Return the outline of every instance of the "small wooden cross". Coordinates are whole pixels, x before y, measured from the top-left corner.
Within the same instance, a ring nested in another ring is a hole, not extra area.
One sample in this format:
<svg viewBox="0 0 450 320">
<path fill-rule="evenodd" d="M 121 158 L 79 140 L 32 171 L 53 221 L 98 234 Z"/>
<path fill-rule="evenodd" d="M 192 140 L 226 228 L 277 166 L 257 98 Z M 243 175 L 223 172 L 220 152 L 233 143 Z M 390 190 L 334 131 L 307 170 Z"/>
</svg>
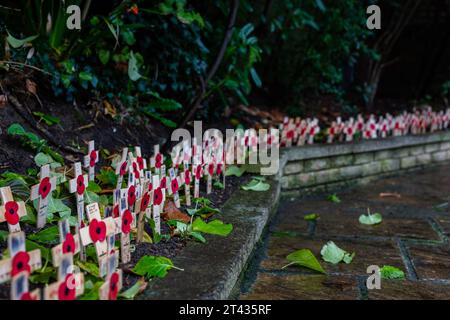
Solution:
<svg viewBox="0 0 450 320">
<path fill-rule="evenodd" d="M 152 181 L 153 187 L 153 219 L 155 223 L 155 228 L 159 234 L 160 232 L 160 214 L 161 210 L 164 206 L 165 196 L 165 194 L 160 186 L 160 184 L 159 177 L 156 175 L 152 177 L 153 179 L 153 183 Z"/>
<path fill-rule="evenodd" d="M 30 293 L 29 288 L 29 272 L 23 271 L 13 276 L 11 282 L 11 300 L 40 300 L 40 289 L 36 289 Z"/>
<path fill-rule="evenodd" d="M 100 300 L 116 300 L 119 292 L 122 288 L 122 270 L 117 269 L 118 258 L 116 254 L 108 254 L 107 261 L 107 265 L 108 267 L 106 279 L 105 283 L 99 288 L 99 296 Z"/>
<path fill-rule="evenodd" d="M 176 175 L 174 168 L 170 168 L 169 170 L 170 182 L 170 187 L 168 188 L 169 192 L 169 195 L 173 195 L 175 206 L 180 209 L 180 200 L 178 191 L 182 183 L 181 179 Z"/>
<path fill-rule="evenodd" d="M 89 225 L 84 227 L 80 229 L 81 244 L 84 247 L 90 244 L 94 244 L 99 262 L 100 263 L 101 258 L 107 254 L 108 250 L 108 245 L 106 239 L 107 236 L 116 233 L 116 224 L 113 217 L 108 217 L 102 220 L 100 214 L 98 203 L 93 203 L 86 206 L 86 211 L 89 221 Z"/>
<path fill-rule="evenodd" d="M 152 192 L 149 188 L 150 181 L 146 178 L 142 187 L 142 196 L 137 200 L 135 208 L 138 216 L 137 231 L 137 238 L 136 240 L 138 243 L 142 241 L 143 237 L 145 221 L 145 216 L 147 216 L 148 210 L 151 204 L 151 200 Z"/>
<path fill-rule="evenodd" d="M 94 140 L 90 140 L 88 144 L 88 153 L 89 154 L 84 157 L 84 168 L 88 168 L 89 174 L 89 181 L 94 181 L 95 179 L 95 167 L 96 163 L 98 163 L 99 159 L 98 152 L 95 148 L 95 144 Z"/>
<path fill-rule="evenodd" d="M 127 263 L 131 260 L 130 243 L 130 236 L 132 228 L 135 226 L 135 222 L 136 218 L 133 212 L 129 203 L 127 205 L 127 197 L 130 201 L 129 189 L 121 189 L 120 210 L 120 230 L 116 231 L 116 233 L 120 233 L 121 239 L 121 259 L 123 263 Z"/>
<path fill-rule="evenodd" d="M 212 191 L 212 180 L 215 170 L 215 165 L 212 161 L 211 163 L 207 164 L 207 194 L 210 194 Z"/>
<path fill-rule="evenodd" d="M 198 165 L 194 165 L 193 169 L 194 169 L 194 177 L 195 182 L 194 189 L 194 198 L 199 198 L 200 179 L 202 178 L 203 174 L 203 169 L 201 165 L 199 163 Z"/>
<path fill-rule="evenodd" d="M 48 205 L 49 197 L 51 196 L 51 192 L 55 190 L 56 186 L 56 177 L 50 178 L 50 167 L 48 164 L 41 167 L 40 172 L 40 183 L 36 185 L 32 186 L 30 197 L 31 200 L 35 200 L 38 199 L 38 205 L 37 228 L 39 229 L 44 227 L 46 223 L 47 219 Z"/>
<path fill-rule="evenodd" d="M 147 168 L 147 162 L 145 158 L 143 157 L 142 156 L 141 148 L 139 146 L 135 147 L 136 161 L 137 163 L 141 181 L 144 177 L 144 172 Z"/>
<path fill-rule="evenodd" d="M 75 193 L 76 197 L 77 204 L 78 226 L 82 227 L 81 226 L 82 222 L 84 218 L 84 193 L 88 185 L 88 176 L 83 174 L 80 162 L 75 162 L 73 167 L 74 173 L 75 178 L 69 181 L 69 188 L 70 193 Z"/>
<path fill-rule="evenodd" d="M 128 163 L 127 159 L 128 153 L 128 148 L 124 148 L 122 152 L 122 156 L 120 162 L 117 164 L 115 172 L 118 177 L 117 182 L 116 189 L 121 189 L 122 187 L 123 178 L 127 172 L 128 170 Z"/>
<path fill-rule="evenodd" d="M 79 234 L 71 234 L 68 219 L 63 219 L 58 222 L 59 232 L 59 237 L 60 243 L 52 248 L 52 259 L 54 267 L 58 267 L 61 263 L 60 259 L 62 258 L 64 254 L 70 253 L 74 255 L 80 252 L 80 239 Z"/>
<path fill-rule="evenodd" d="M 69 252 L 63 254 L 58 258 L 59 262 L 57 282 L 47 285 L 44 290 L 44 300 L 75 300 L 79 296 L 81 296 L 84 292 L 84 276 L 82 272 L 75 272 L 74 264 L 73 259 L 73 253 Z"/>
<path fill-rule="evenodd" d="M 155 145 L 154 148 L 154 155 L 150 160 L 150 164 L 152 168 L 155 168 L 155 172 L 158 173 L 159 173 L 164 161 L 164 157 L 163 156 L 160 152 L 160 148 L 159 145 Z"/>
<path fill-rule="evenodd" d="M 181 173 L 181 177 L 184 184 L 185 194 L 185 198 L 186 204 L 187 206 L 191 206 L 191 198 L 190 189 L 191 177 L 191 173 L 189 169 L 189 165 L 187 161 L 185 161 L 184 164 L 184 172 Z"/>
<path fill-rule="evenodd" d="M 40 249 L 36 249 L 27 253 L 25 243 L 25 234 L 22 230 L 21 232 L 10 233 L 8 237 L 8 249 L 11 257 L 0 261 L 0 284 L 8 281 L 21 272 L 25 271 L 29 274 L 35 270 L 42 268 L 41 253 Z"/>
<path fill-rule="evenodd" d="M 23 201 L 15 201 L 12 194 L 11 189 L 8 185 L 7 187 L 0 188 L 0 194 L 3 204 L 0 208 L 0 223 L 7 221 L 9 232 L 11 233 L 16 232 L 20 232 L 21 230 L 19 221 L 21 217 L 25 216 L 27 214 L 25 204 Z"/>
</svg>

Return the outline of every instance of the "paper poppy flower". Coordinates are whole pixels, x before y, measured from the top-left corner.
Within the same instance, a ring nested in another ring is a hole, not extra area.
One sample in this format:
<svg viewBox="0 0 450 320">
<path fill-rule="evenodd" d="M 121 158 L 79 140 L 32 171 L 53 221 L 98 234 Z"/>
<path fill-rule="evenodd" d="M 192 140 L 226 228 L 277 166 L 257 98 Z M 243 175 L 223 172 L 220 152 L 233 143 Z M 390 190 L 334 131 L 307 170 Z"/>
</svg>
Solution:
<svg viewBox="0 0 450 320">
<path fill-rule="evenodd" d="M 5 218 L 8 224 L 12 225 L 16 225 L 19 221 L 19 216 L 18 212 L 19 206 L 15 201 L 10 201 L 5 203 Z"/>
<path fill-rule="evenodd" d="M 65 280 L 59 285 L 58 292 L 58 299 L 61 300 L 75 300 L 76 296 L 76 287 L 75 280 L 73 274 L 67 274 Z"/>
<path fill-rule="evenodd" d="M 75 253 L 75 240 L 72 234 L 68 233 L 62 245 L 62 248 L 63 254 L 68 253 Z"/>
<path fill-rule="evenodd" d="M 144 168 L 144 161 L 143 157 L 137 157 L 137 161 L 139 169 L 139 170 L 143 170 Z"/>
<path fill-rule="evenodd" d="M 186 185 L 190 185 L 191 181 L 191 176 L 189 170 L 186 170 L 184 174 L 185 179 L 185 183 Z"/>
<path fill-rule="evenodd" d="M 44 177 L 46 178 L 42 179 L 39 185 L 39 189 L 38 192 L 42 199 L 45 199 L 51 190 L 51 186 L 50 179 L 49 177 Z"/>
<path fill-rule="evenodd" d="M 109 300 L 116 300 L 117 298 L 118 293 L 119 289 L 119 274 L 116 272 L 111 275 L 109 283 Z"/>
<path fill-rule="evenodd" d="M 153 184 L 151 183 L 149 183 L 148 187 L 148 191 L 152 191 L 153 189 Z"/>
<path fill-rule="evenodd" d="M 90 224 L 89 227 L 89 233 L 92 240 L 95 244 L 98 241 L 103 242 L 106 238 L 106 226 L 105 222 L 101 221 L 96 220 L 98 219 L 93 219 Z"/>
<path fill-rule="evenodd" d="M 22 295 L 20 299 L 20 300 L 25 301 L 37 300 L 35 299 L 37 298 L 33 296 L 29 293 L 31 292 L 27 292 L 23 294 Z"/>
<path fill-rule="evenodd" d="M 220 163 L 218 164 L 217 165 L 217 169 L 216 167 L 217 174 L 219 174 L 220 175 L 222 171 L 222 164 Z"/>
<path fill-rule="evenodd" d="M 128 202 L 128 206 L 133 206 L 135 204 L 136 198 L 136 189 L 134 185 L 131 185 L 128 189 L 128 198 L 127 196 Z"/>
<path fill-rule="evenodd" d="M 292 140 L 294 137 L 294 132 L 295 131 L 292 130 L 288 131 L 286 135 L 289 140 Z"/>
<path fill-rule="evenodd" d="M 267 144 L 270 145 L 272 144 L 272 136 L 268 136 L 267 139 Z"/>
<path fill-rule="evenodd" d="M 138 15 L 139 13 L 139 9 L 137 5 L 135 4 L 127 10 L 129 11 L 127 12 L 130 12 L 134 14 L 134 15 Z"/>
<path fill-rule="evenodd" d="M 247 135 L 244 140 L 245 142 L 245 146 L 248 146 L 249 138 Z"/>
<path fill-rule="evenodd" d="M 113 208 L 113 217 L 115 218 L 119 217 L 119 206 L 117 203 Z"/>
<path fill-rule="evenodd" d="M 146 192 L 143 196 L 143 198 L 141 202 L 140 208 L 140 212 L 142 212 L 146 210 L 149 204 L 150 200 L 150 195 L 147 193 Z"/>
<path fill-rule="evenodd" d="M 83 195 L 86 188 L 85 185 L 84 177 L 83 175 L 79 175 L 77 178 L 77 191 L 78 195 Z"/>
<path fill-rule="evenodd" d="M 175 179 L 171 181 L 171 187 L 172 193 L 174 193 L 178 192 L 179 188 L 178 179 Z"/>
<path fill-rule="evenodd" d="M 140 177 L 139 169 L 138 168 L 138 164 L 135 162 L 133 162 L 133 174 L 134 172 L 135 179 L 139 179 Z"/>
<path fill-rule="evenodd" d="M 27 271 L 29 274 L 31 270 L 29 263 L 30 259 L 29 253 L 22 251 L 17 253 L 14 257 L 12 261 L 12 266 L 11 277 L 12 277 L 19 273 L 23 271 Z"/>
<path fill-rule="evenodd" d="M 90 154 L 90 167 L 94 167 L 96 163 L 97 159 L 97 152 L 94 150 L 92 150 Z"/>
<path fill-rule="evenodd" d="M 211 177 L 214 173 L 214 164 L 210 163 L 212 164 L 209 164 L 208 168 L 208 172 Z"/>
<path fill-rule="evenodd" d="M 155 166 L 156 168 L 160 168 L 162 164 L 162 156 L 159 152 L 155 157 Z"/>
<path fill-rule="evenodd" d="M 126 174 L 127 170 L 127 163 L 126 161 L 122 163 L 120 167 L 120 171 L 119 172 L 121 176 L 124 176 Z"/>
<path fill-rule="evenodd" d="M 154 205 L 160 205 L 162 203 L 163 197 L 162 191 L 161 188 L 156 188 L 158 189 L 155 189 L 153 197 L 153 201 Z"/>
<path fill-rule="evenodd" d="M 126 209 L 123 214 L 122 217 L 122 224 L 121 228 L 123 233 L 127 234 L 129 233 L 131 229 L 131 225 L 133 221 L 133 217 L 130 211 L 131 210 Z"/>
<path fill-rule="evenodd" d="M 160 183 L 160 188 L 165 189 L 167 188 L 166 179 L 166 177 L 162 177 L 164 178 L 161 178 Z"/>
<path fill-rule="evenodd" d="M 197 180 L 201 179 L 202 174 L 202 170 L 201 166 L 197 166 L 195 176 L 196 174 L 196 178 Z"/>
</svg>

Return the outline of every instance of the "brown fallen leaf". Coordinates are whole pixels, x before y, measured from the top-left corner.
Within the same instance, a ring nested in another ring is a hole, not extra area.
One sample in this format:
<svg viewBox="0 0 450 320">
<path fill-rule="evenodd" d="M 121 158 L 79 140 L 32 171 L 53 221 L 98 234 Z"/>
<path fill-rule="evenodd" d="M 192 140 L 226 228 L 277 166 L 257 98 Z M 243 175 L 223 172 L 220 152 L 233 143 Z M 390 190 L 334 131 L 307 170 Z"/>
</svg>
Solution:
<svg viewBox="0 0 450 320">
<path fill-rule="evenodd" d="M 383 198 L 384 197 L 390 197 L 401 198 L 401 195 L 397 193 L 380 193 L 379 196 Z"/>
<path fill-rule="evenodd" d="M 6 95 L 0 95 L 0 107 L 4 107 L 6 104 L 8 100 Z"/>
<path fill-rule="evenodd" d="M 29 79 L 26 79 L 26 87 L 27 91 L 35 95 L 37 94 L 37 87 L 36 83 Z"/>
<path fill-rule="evenodd" d="M 185 223 L 189 223 L 190 219 L 189 215 L 188 215 L 177 208 L 173 202 L 174 201 L 167 201 L 165 204 L 164 209 L 162 215 L 161 215 L 164 220 L 175 220 L 180 221 Z"/>
<path fill-rule="evenodd" d="M 117 111 L 115 107 L 110 103 L 106 100 L 103 101 L 104 109 L 104 113 L 105 115 L 109 115 L 113 118 L 117 115 Z"/>
</svg>

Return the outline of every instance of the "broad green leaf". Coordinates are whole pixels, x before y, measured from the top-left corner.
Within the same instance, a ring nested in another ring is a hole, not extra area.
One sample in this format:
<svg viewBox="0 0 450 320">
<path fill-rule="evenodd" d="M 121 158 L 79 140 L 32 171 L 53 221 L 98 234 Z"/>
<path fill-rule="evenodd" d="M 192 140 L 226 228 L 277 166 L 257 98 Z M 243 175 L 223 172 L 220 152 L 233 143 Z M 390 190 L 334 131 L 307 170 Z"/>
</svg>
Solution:
<svg viewBox="0 0 450 320">
<path fill-rule="evenodd" d="M 37 284 L 49 284 L 51 279 L 56 279 L 56 270 L 52 267 L 46 267 L 43 271 L 39 270 L 32 274 L 29 278 L 30 282 Z"/>
<path fill-rule="evenodd" d="M 93 181 L 89 181 L 88 185 L 89 186 L 85 189 L 92 192 L 97 193 L 102 191 L 102 189 L 98 184 Z"/>
<path fill-rule="evenodd" d="M 223 190 L 224 188 L 224 187 L 223 183 L 219 181 L 215 181 L 213 185 L 215 188 Z"/>
<path fill-rule="evenodd" d="M 258 88 L 259 88 L 263 85 L 262 84 L 261 80 L 259 76 L 254 68 L 251 68 L 250 71 L 250 73 L 252 77 L 253 81 Z"/>
<path fill-rule="evenodd" d="M 87 288 L 86 288 L 88 283 L 87 281 L 84 289 L 88 289 L 88 291 L 86 290 L 84 294 L 78 299 L 83 300 L 99 300 L 99 290 L 101 286 L 102 286 L 104 282 L 102 281 L 98 281 L 100 282 L 96 282 L 90 290 Z"/>
<path fill-rule="evenodd" d="M 8 231 L 2 230 L 0 230 L 0 241 L 3 242 L 7 241 L 8 235 L 9 235 Z"/>
<path fill-rule="evenodd" d="M 33 112 L 33 115 L 37 116 L 39 119 L 39 121 L 43 121 L 47 124 L 45 125 L 51 126 L 57 124 L 59 124 L 61 121 L 58 117 L 47 114 L 40 112 Z"/>
<path fill-rule="evenodd" d="M 110 51 L 102 49 L 98 52 L 98 55 L 101 63 L 104 65 L 105 65 L 109 62 L 110 56 Z"/>
<path fill-rule="evenodd" d="M 368 210 L 368 214 L 366 215 L 361 215 L 359 218 L 359 222 L 362 224 L 369 225 L 373 225 L 380 224 L 382 221 L 382 215 L 379 213 L 370 214 L 370 210 Z"/>
<path fill-rule="evenodd" d="M 26 131 L 25 130 L 20 124 L 14 123 L 8 127 L 7 132 L 10 135 L 21 135 L 25 134 Z"/>
<path fill-rule="evenodd" d="M 31 42 L 39 36 L 37 35 L 32 36 L 22 39 L 18 39 L 14 37 L 8 32 L 7 40 L 10 45 L 15 49 L 19 48 L 26 44 Z"/>
<path fill-rule="evenodd" d="M 91 73 L 84 71 L 83 71 L 79 73 L 79 78 L 84 81 L 91 81 L 93 79 L 93 75 Z"/>
<path fill-rule="evenodd" d="M 331 194 L 333 195 L 329 195 L 327 199 L 332 202 L 336 203 L 340 203 L 341 201 L 339 197 L 335 194 Z"/>
<path fill-rule="evenodd" d="M 98 278 L 100 273 L 99 272 L 99 267 L 95 264 L 91 262 L 87 261 L 82 261 L 78 260 L 80 261 L 76 261 L 76 263 L 80 268 L 88 273 L 93 276 Z"/>
<path fill-rule="evenodd" d="M 304 220 L 307 221 L 317 221 L 315 220 L 319 219 L 320 216 L 318 214 L 314 213 L 310 214 L 308 214 L 304 216 Z"/>
<path fill-rule="evenodd" d="M 387 265 L 386 265 L 381 268 L 380 269 L 380 273 L 382 278 L 385 279 L 405 279 L 405 273 L 401 270 L 395 267 Z"/>
<path fill-rule="evenodd" d="M 201 218 L 197 218 L 193 223 L 192 226 L 192 230 L 209 234 L 211 234 L 223 236 L 228 236 L 229 234 L 233 229 L 233 228 L 232 224 L 224 224 L 222 221 L 218 220 L 214 220 L 208 223 L 204 222 Z"/>
<path fill-rule="evenodd" d="M 135 296 L 139 293 L 143 291 L 147 285 L 147 283 L 144 278 L 140 278 L 134 285 L 125 291 L 121 293 L 119 293 L 118 297 L 121 298 L 129 300 L 134 299 Z"/>
<path fill-rule="evenodd" d="M 136 81 L 140 79 L 142 77 L 139 72 L 139 69 L 137 64 L 137 60 L 133 52 L 131 50 L 130 55 L 130 56 L 128 64 L 128 73 L 129 77 L 132 81 Z"/>
<path fill-rule="evenodd" d="M 41 167 L 47 164 L 49 164 L 55 162 L 55 160 L 49 155 L 41 152 L 37 154 L 36 155 L 34 158 L 35 164 L 39 167 Z"/>
<path fill-rule="evenodd" d="M 354 254 L 350 254 L 344 250 L 338 247 L 333 241 L 330 241 L 322 247 L 321 252 L 322 257 L 324 261 L 334 264 L 338 264 L 339 262 L 343 261 L 348 264 L 349 263 L 353 260 Z"/>
<path fill-rule="evenodd" d="M 327 10 L 325 6 L 325 5 L 322 0 L 315 0 L 317 7 L 323 12 L 325 12 Z"/>
<path fill-rule="evenodd" d="M 286 258 L 287 260 L 291 262 L 291 264 L 296 264 L 313 270 L 322 273 L 326 273 L 312 252 L 308 249 L 302 249 L 289 254 Z"/>
<path fill-rule="evenodd" d="M 28 236 L 29 239 L 37 242 L 51 244 L 57 244 L 59 239 L 59 230 L 57 226 L 52 226 L 48 228 L 47 228 L 36 233 L 30 234 Z"/>
<path fill-rule="evenodd" d="M 135 266 L 132 271 L 138 275 L 144 276 L 148 279 L 155 277 L 164 278 L 172 267 L 174 267 L 172 261 L 166 257 L 158 256 L 159 257 L 153 256 L 143 256 L 138 262 Z"/>
<path fill-rule="evenodd" d="M 225 176 L 233 176 L 240 177 L 245 173 L 245 169 L 243 167 L 233 166 L 227 166 L 225 172 Z"/>
<path fill-rule="evenodd" d="M 39 249 L 41 252 L 41 256 L 43 260 L 48 261 L 51 259 L 51 255 L 49 249 L 46 248 L 28 239 L 26 239 L 26 249 L 27 251 L 31 251 L 37 249 Z"/>
<path fill-rule="evenodd" d="M 254 179 L 253 180 L 248 183 L 248 184 L 241 187 L 244 190 L 249 191 L 264 192 L 269 190 L 271 185 L 260 180 Z"/>
<path fill-rule="evenodd" d="M 198 241 L 202 243 L 206 243 L 207 242 L 206 240 L 201 233 L 193 231 L 191 231 L 190 234 L 191 237 Z"/>
</svg>

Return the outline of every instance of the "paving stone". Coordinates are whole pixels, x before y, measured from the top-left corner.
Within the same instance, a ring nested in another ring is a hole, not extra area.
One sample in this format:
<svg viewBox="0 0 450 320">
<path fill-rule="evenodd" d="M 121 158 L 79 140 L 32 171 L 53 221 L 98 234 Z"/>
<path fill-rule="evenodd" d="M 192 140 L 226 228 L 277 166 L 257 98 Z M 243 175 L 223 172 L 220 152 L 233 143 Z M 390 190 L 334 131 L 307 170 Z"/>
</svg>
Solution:
<svg viewBox="0 0 450 320">
<path fill-rule="evenodd" d="M 378 160 L 391 159 L 392 157 L 392 151 L 390 150 L 384 150 L 376 152 L 375 153 L 374 159 L 377 161 Z"/>
<path fill-rule="evenodd" d="M 438 144 L 427 144 L 425 147 L 425 152 L 428 153 L 432 153 L 439 150 L 440 148 L 440 143 L 436 143 Z"/>
<path fill-rule="evenodd" d="M 417 156 L 417 160 L 418 164 L 423 165 L 425 165 L 431 162 L 431 155 L 427 153 L 420 155 Z"/>
<path fill-rule="evenodd" d="M 394 241 L 371 241 L 351 239 L 352 240 L 334 240 L 330 237 L 321 239 L 287 235 L 278 237 L 272 236 L 269 241 L 267 250 L 266 257 L 261 263 L 262 270 L 278 271 L 289 262 L 285 258 L 289 254 L 297 250 L 304 249 L 310 249 L 319 261 L 327 273 L 338 273 L 344 275 L 367 275 L 367 267 L 371 265 L 390 265 L 395 266 L 404 270 L 403 262 L 398 247 Z M 335 265 L 323 261 L 320 254 L 320 250 L 329 240 L 333 240 L 339 247 L 351 253 L 355 252 L 355 256 L 351 264 L 340 263 Z M 313 273 L 315 272 L 304 268 L 292 265 L 284 269 L 290 271 L 299 271 Z"/>
<path fill-rule="evenodd" d="M 331 158 L 331 166 L 337 168 L 347 166 L 349 166 L 353 163 L 354 159 L 354 155 L 342 155 L 344 156 L 339 156 Z"/>
<path fill-rule="evenodd" d="M 409 154 L 412 156 L 416 156 L 424 153 L 425 151 L 424 146 L 417 146 L 409 148 Z"/>
<path fill-rule="evenodd" d="M 442 162 L 447 160 L 447 152 L 445 151 L 438 151 L 440 152 L 436 152 L 432 153 L 432 160 L 435 162 Z"/>
<path fill-rule="evenodd" d="M 401 158 L 401 164 L 400 162 L 401 169 L 406 169 L 411 168 L 416 166 L 416 156 L 409 156 L 407 157 Z"/>
<path fill-rule="evenodd" d="M 439 216 L 435 218 L 441 228 L 445 236 L 450 237 L 450 217 L 448 216 Z"/>
<path fill-rule="evenodd" d="M 303 162 L 297 161 L 299 162 L 291 162 L 286 165 L 284 169 L 284 173 L 285 175 L 289 175 L 299 173 L 303 171 Z"/>
<path fill-rule="evenodd" d="M 450 285 L 425 282 L 419 281 L 397 280 L 382 280 L 381 285 L 381 289 L 377 290 L 376 289 L 368 290 L 368 299 L 371 300 L 450 300 Z"/>
<path fill-rule="evenodd" d="M 374 153 L 362 153 L 360 154 L 356 154 L 355 157 L 354 164 L 358 165 L 359 164 L 364 164 L 370 162 L 372 162 L 374 158 Z"/>
<path fill-rule="evenodd" d="M 339 276 L 313 275 L 276 275 L 268 273 L 259 273 L 257 277 L 256 281 L 248 293 L 241 296 L 240 299 L 249 300 L 306 300 L 351 300 L 358 299 L 358 293 L 357 283 L 355 278 Z"/>
<path fill-rule="evenodd" d="M 328 158 L 318 158 L 320 159 L 306 160 L 304 164 L 304 171 L 306 172 L 323 170 L 328 168 L 330 164 L 330 159 Z"/>
<path fill-rule="evenodd" d="M 444 245 L 438 246 L 434 245 L 408 245 L 411 260 L 417 273 L 418 278 L 423 280 L 444 279 L 450 280 L 450 245 Z"/>
</svg>

